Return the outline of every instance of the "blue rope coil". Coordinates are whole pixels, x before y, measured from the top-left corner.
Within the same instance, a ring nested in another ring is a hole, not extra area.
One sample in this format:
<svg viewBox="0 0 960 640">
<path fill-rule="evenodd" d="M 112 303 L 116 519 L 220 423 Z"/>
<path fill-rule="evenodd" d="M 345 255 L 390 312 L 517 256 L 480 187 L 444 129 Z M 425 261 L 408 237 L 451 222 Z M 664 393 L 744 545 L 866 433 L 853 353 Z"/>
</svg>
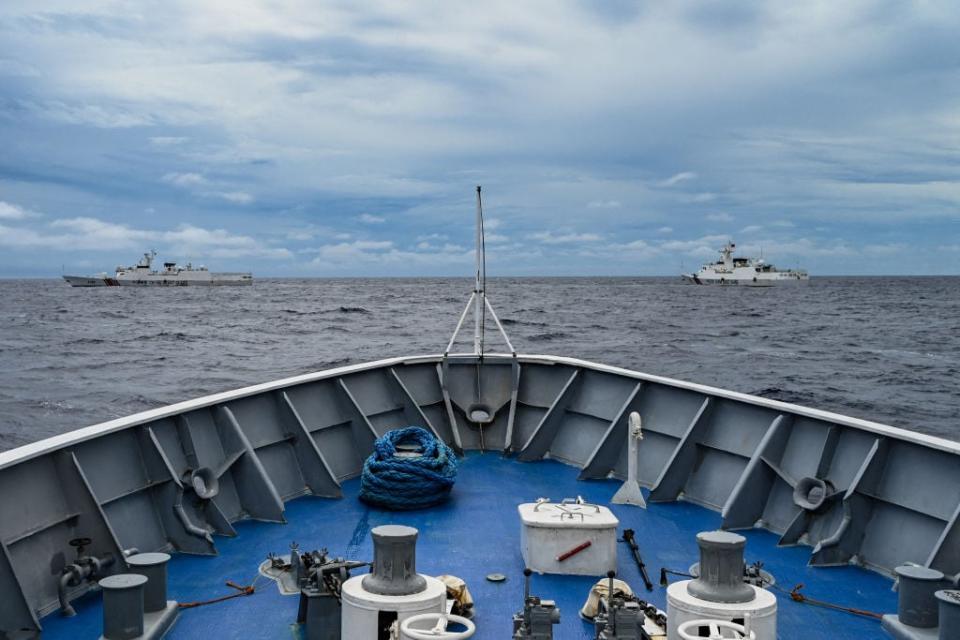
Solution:
<svg viewBox="0 0 960 640">
<path fill-rule="evenodd" d="M 391 431 L 375 441 L 374 451 L 365 462 L 361 478 L 360 500 L 372 505 L 393 510 L 408 510 L 424 508 L 441 503 L 448 499 L 456 478 L 457 464 L 454 452 L 442 441 L 423 428 L 412 426 Z M 416 445 L 421 451 L 420 455 L 397 457 L 397 445 Z"/>
</svg>

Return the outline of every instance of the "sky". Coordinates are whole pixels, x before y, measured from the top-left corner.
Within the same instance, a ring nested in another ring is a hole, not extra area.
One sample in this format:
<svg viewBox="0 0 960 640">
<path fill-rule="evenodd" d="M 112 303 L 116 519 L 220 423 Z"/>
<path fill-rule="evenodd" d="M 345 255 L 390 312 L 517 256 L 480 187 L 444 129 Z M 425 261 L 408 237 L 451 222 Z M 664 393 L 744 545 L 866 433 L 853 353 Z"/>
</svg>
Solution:
<svg viewBox="0 0 960 640">
<path fill-rule="evenodd" d="M 925 2 L 560 1 L 416 2 L 46 2 L 6 0 L 0 5 L 0 278 L 109 271 L 155 248 L 163 259 L 206 264 L 213 270 L 253 270 L 255 277 L 471 275 L 475 186 L 483 185 L 488 271 L 492 275 L 674 275 L 712 259 L 728 238 L 744 253 L 816 274 L 959 274 L 960 257 L 960 6 L 955 1 Z"/>
</svg>

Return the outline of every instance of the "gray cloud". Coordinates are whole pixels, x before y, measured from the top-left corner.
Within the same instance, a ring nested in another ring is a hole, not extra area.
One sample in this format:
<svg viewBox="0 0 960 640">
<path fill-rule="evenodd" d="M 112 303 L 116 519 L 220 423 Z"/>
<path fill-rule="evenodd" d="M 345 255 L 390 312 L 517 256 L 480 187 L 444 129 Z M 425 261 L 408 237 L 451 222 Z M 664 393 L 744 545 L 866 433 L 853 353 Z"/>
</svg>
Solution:
<svg viewBox="0 0 960 640">
<path fill-rule="evenodd" d="M 0 8 L 0 135 L 13 153 L 0 160 L 0 199 L 13 207 L 43 211 L 58 219 L 92 218 L 137 229 L 153 229 L 152 218 L 259 239 L 281 227 L 296 251 L 353 242 L 394 242 L 392 250 L 365 250 L 361 268 L 377 273 L 377 255 L 415 252 L 416 244 L 471 246 L 472 185 L 483 182 L 487 210 L 510 227 L 490 236 L 504 270 L 548 268 L 556 251 L 570 251 L 569 269 L 594 273 L 609 267 L 600 254 L 571 255 L 578 245 L 632 237 L 634 257 L 674 251 L 656 240 L 659 233 L 681 243 L 747 228 L 790 251 L 818 251 L 819 270 L 887 270 L 899 245 L 921 252 L 955 244 L 960 188 L 960 128 L 954 86 L 960 58 L 955 42 L 960 13 L 954 5 L 855 2 L 795 5 L 730 2 L 633 3 L 629 2 L 524 3 L 492 2 L 481 12 L 464 12 L 457 5 L 319 4 L 280 8 L 265 4 L 169 3 L 139 12 L 109 5 L 80 8 L 9 3 Z M 50 236 L 44 217 L 1 217 L 20 238 Z M 11 249 L 0 260 L 0 274 L 31 264 L 28 252 Z M 940 261 L 913 262 L 911 268 L 958 270 L 957 253 L 943 250 Z M 416 262 L 421 272 L 458 266 L 445 257 Z M 370 210 L 385 223 L 357 225 Z M 321 273 L 328 262 L 289 267 Z M 450 237 L 443 243 L 415 238 L 436 233 Z M 908 238 L 890 238 L 909 224 Z"/>
</svg>

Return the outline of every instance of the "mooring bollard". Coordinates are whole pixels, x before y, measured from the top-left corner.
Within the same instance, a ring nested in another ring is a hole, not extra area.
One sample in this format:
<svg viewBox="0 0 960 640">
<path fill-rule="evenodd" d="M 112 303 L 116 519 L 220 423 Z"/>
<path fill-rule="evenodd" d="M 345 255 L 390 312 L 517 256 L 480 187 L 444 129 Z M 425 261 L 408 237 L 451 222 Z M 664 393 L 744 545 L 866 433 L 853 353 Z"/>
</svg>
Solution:
<svg viewBox="0 0 960 640">
<path fill-rule="evenodd" d="M 697 543 L 700 549 L 700 561 L 699 578 L 689 583 L 687 587 L 689 594 L 697 598 L 711 602 L 730 603 L 741 603 L 753 601 L 756 597 L 752 588 L 744 582 L 743 577 L 745 538 L 738 534 L 725 531 L 710 531 L 697 534 Z"/>
<path fill-rule="evenodd" d="M 895 568 L 895 572 L 899 579 L 898 604 L 897 614 L 900 622 L 907 625 L 920 628 L 935 628 L 938 623 L 938 603 L 933 593 L 944 586 L 944 576 L 942 572 L 929 568 L 910 565 L 904 565 Z"/>
<path fill-rule="evenodd" d="M 143 635 L 144 625 L 144 587 L 148 580 L 145 576 L 137 574 L 116 574 L 99 580 L 99 584 L 103 591 L 103 637 L 107 640 L 130 640 Z"/>
<path fill-rule="evenodd" d="M 155 553 L 141 553 L 128 557 L 126 561 L 132 573 L 146 577 L 148 581 L 144 588 L 144 612 L 149 613 L 164 610 L 167 605 L 167 564 L 171 558 L 169 554 L 157 552 Z"/>
<path fill-rule="evenodd" d="M 955 640 L 960 632 L 960 590 L 955 590 L 952 589 L 936 591 L 935 596 L 939 603 L 939 640 Z"/>
</svg>

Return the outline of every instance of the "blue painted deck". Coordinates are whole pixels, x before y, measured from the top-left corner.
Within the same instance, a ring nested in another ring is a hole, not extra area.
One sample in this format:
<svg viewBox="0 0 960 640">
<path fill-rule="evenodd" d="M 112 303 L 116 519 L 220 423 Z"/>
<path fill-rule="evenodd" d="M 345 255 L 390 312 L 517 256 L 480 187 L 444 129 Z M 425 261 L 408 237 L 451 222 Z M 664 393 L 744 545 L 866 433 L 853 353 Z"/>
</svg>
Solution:
<svg viewBox="0 0 960 640">
<path fill-rule="evenodd" d="M 620 483 L 612 481 L 577 481 L 577 469 L 555 462 L 521 463 L 493 454 L 469 453 L 463 460 L 451 502 L 424 512 L 398 513 L 369 508 L 358 500 L 359 478 L 345 483 L 342 501 L 305 497 L 286 504 L 287 525 L 247 522 L 237 524 L 238 538 L 217 538 L 218 557 L 175 556 L 169 566 L 169 597 L 182 602 L 208 599 L 232 592 L 223 585 L 226 580 L 248 585 L 268 552 L 286 553 L 292 539 L 305 551 L 325 546 L 335 555 L 367 560 L 373 556 L 369 528 L 386 523 L 406 524 L 419 528 L 418 571 L 431 575 L 449 573 L 465 578 L 476 602 L 477 640 L 510 638 L 512 614 L 521 607 L 523 564 L 519 546 L 520 528 L 516 505 L 544 495 L 554 500 L 581 495 L 591 502 L 607 504 Z M 809 547 L 776 548 L 777 536 L 761 530 L 747 531 L 747 562 L 761 559 L 783 587 L 803 582 L 807 596 L 879 612 L 896 611 L 896 597 L 887 578 L 855 567 L 808 568 Z M 172 640 L 202 638 L 293 638 L 298 597 L 281 596 L 273 583 L 261 577 L 256 594 L 201 608 L 184 610 L 167 638 Z M 683 502 L 651 505 L 647 510 L 613 505 L 622 527 L 634 528 L 652 580 L 657 581 L 660 566 L 683 570 L 699 558 L 694 534 L 719 527 L 720 514 Z M 779 592 L 779 637 L 786 640 L 860 640 L 885 637 L 877 621 L 794 602 Z M 533 575 L 532 593 L 556 600 L 563 616 L 554 636 L 559 639 L 593 639 L 592 626 L 579 619 L 578 612 L 595 578 Z M 74 602 L 79 616 L 67 619 L 55 614 L 43 618 L 44 638 L 97 638 L 101 631 L 100 596 L 94 593 Z M 628 581 L 638 594 L 664 609 L 667 591 L 657 585 L 652 593 L 646 592 L 626 545 L 618 546 L 619 576 Z M 493 571 L 509 575 L 506 583 L 488 583 L 483 577 Z"/>
</svg>

